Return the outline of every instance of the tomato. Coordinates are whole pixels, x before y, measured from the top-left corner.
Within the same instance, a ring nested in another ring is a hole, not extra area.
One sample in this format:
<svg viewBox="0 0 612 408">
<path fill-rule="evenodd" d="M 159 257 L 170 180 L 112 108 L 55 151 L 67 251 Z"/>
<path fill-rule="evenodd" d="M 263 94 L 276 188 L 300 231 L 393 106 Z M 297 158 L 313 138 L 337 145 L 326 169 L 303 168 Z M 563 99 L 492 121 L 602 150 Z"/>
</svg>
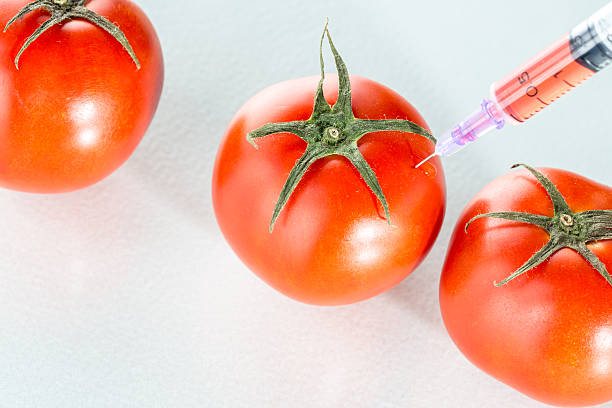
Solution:
<svg viewBox="0 0 612 408">
<path fill-rule="evenodd" d="M 155 112 L 161 92 L 163 79 L 163 64 L 161 48 L 153 26 L 140 8 L 129 0 L 92 0 L 85 4 L 85 8 L 104 17 L 123 31 L 139 62 L 140 70 L 125 48 L 111 35 L 99 26 L 82 18 L 74 18 L 53 26 L 43 33 L 22 52 L 16 68 L 15 59 L 26 41 L 43 23 L 52 17 L 46 9 L 35 10 L 14 21 L 0 37 L 0 186 L 21 191 L 44 193 L 64 192 L 79 189 L 97 182 L 110 174 L 125 162 L 140 142 Z M 22 0 L 5 0 L 0 3 L 0 21 L 5 25 L 29 2 Z M 69 7 L 79 0 L 69 0 L 63 7 Z"/>
<path fill-rule="evenodd" d="M 385 119 L 394 118 L 426 128 L 426 123 L 414 107 L 394 91 L 372 80 L 354 76 L 350 77 L 350 89 L 344 88 L 342 101 L 338 100 L 339 87 L 349 87 L 349 76 L 339 55 L 335 55 L 340 77 L 332 76 L 318 92 L 318 77 L 307 77 L 278 83 L 258 93 L 242 106 L 230 123 L 219 148 L 215 163 L 212 187 L 214 209 L 221 229 L 228 242 L 244 263 L 268 284 L 291 298 L 310 304 L 333 305 L 353 303 L 379 294 L 401 281 L 419 264 L 431 247 L 440 229 L 445 207 L 445 185 L 440 161 L 436 158 L 415 170 L 414 165 L 433 152 L 434 144 L 420 134 L 394 131 L 378 131 L 364 135 L 351 153 L 344 152 L 341 141 L 338 145 L 343 154 L 330 154 L 312 162 L 280 212 L 282 191 L 314 143 L 292 133 L 282 132 L 257 140 L 258 150 L 248 143 L 246 136 L 251 135 L 275 122 L 282 127 L 286 122 L 305 121 L 323 110 L 327 114 L 369 119 Z M 329 121 L 320 125 L 322 137 L 336 138 L 349 132 L 348 127 L 333 124 L 335 119 L 329 115 Z M 367 173 L 362 160 L 358 171 L 353 160 L 360 152 L 375 174 Z M 388 205 L 390 225 L 385 218 L 384 196 Z M 321 105 L 314 105 L 315 97 L 320 98 Z M 274 227 L 271 233 L 269 228 L 271 220 Z M 334 105 L 333 112 L 327 104 Z"/>
<path fill-rule="evenodd" d="M 471 362 L 496 378 L 535 399 L 549 404 L 563 406 L 590 406 L 612 400 L 612 280 L 609 274 L 612 262 L 612 189 L 567 171 L 554 169 L 535 170 L 528 167 L 528 171 L 516 171 L 495 180 L 478 193 L 463 211 L 451 240 L 440 283 L 440 306 L 444 322 L 453 341 Z"/>
</svg>

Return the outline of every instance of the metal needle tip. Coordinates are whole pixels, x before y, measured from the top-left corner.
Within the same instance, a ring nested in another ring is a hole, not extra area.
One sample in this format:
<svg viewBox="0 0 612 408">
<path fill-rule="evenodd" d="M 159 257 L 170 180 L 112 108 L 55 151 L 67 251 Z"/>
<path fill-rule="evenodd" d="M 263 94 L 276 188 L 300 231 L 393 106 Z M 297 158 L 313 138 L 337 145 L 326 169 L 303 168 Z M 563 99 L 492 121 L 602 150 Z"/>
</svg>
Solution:
<svg viewBox="0 0 612 408">
<path fill-rule="evenodd" d="M 417 168 L 418 168 L 423 164 L 429 160 L 437 155 L 437 154 L 435 151 L 434 153 L 430 155 L 414 167 Z"/>
</svg>

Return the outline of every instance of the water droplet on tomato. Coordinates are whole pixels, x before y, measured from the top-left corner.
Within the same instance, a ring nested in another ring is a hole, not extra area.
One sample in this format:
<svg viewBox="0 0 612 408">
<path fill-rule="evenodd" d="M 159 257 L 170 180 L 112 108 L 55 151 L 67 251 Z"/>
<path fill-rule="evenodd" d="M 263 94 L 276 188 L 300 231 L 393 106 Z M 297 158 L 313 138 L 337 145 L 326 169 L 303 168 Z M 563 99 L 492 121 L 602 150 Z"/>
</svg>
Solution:
<svg viewBox="0 0 612 408">
<path fill-rule="evenodd" d="M 428 162 L 426 162 L 419 167 L 419 170 L 423 171 L 424 174 L 429 177 L 432 178 L 436 177 L 437 173 L 437 171 L 436 167 L 432 164 Z"/>
</svg>

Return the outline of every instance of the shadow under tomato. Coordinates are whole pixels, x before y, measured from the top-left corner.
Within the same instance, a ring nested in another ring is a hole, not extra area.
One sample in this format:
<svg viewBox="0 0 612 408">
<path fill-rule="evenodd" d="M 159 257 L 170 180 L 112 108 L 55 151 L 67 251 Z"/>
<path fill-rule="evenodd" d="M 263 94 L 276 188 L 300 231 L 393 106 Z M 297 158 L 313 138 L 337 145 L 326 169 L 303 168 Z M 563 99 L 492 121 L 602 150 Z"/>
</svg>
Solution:
<svg viewBox="0 0 612 408">
<path fill-rule="evenodd" d="M 441 266 L 441 260 L 436 259 L 423 264 L 410 274 L 406 279 L 383 295 L 395 303 L 398 303 L 418 319 L 424 322 L 428 325 L 437 328 L 440 332 L 444 331 L 439 310 L 438 295 L 438 285 Z"/>
</svg>

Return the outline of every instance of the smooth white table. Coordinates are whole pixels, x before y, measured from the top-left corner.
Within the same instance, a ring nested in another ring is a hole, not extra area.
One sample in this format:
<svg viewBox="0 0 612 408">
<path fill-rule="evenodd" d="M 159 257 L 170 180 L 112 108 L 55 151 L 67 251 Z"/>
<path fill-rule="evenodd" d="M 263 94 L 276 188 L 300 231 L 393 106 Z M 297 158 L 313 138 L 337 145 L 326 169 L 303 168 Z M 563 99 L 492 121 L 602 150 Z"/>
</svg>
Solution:
<svg viewBox="0 0 612 408">
<path fill-rule="evenodd" d="M 509 128 L 444 161 L 448 186 L 448 209 L 440 237 L 425 262 L 399 286 L 374 299 L 348 307 L 324 308 L 301 305 L 271 290 L 242 265 L 219 234 L 211 205 L 210 182 L 216 149 L 229 120 L 242 103 L 260 89 L 281 80 L 318 73 L 318 40 L 326 16 L 338 47 L 352 73 L 369 77 L 397 90 L 418 108 L 434 131 L 441 132 L 475 108 L 491 84 L 604 4 L 603 0 L 584 2 L 565 0 L 496 2 L 474 1 L 336 1 L 316 0 L 230 1 L 142 0 L 141 4 L 157 27 L 166 55 L 166 83 L 158 113 L 135 155 L 115 175 L 88 189 L 67 195 L 41 196 L 0 190 L 0 407 L 114 407 L 397 407 L 528 408 L 543 407 L 474 368 L 457 350 L 443 328 L 437 301 L 438 279 L 452 228 L 462 207 L 490 180 L 509 171 L 509 166 L 517 161 L 575 171 L 605 184 L 612 184 L 610 98 L 612 70 L 598 75 L 522 127 Z M 573 141 L 580 140 L 587 148 L 576 148 Z"/>
</svg>

